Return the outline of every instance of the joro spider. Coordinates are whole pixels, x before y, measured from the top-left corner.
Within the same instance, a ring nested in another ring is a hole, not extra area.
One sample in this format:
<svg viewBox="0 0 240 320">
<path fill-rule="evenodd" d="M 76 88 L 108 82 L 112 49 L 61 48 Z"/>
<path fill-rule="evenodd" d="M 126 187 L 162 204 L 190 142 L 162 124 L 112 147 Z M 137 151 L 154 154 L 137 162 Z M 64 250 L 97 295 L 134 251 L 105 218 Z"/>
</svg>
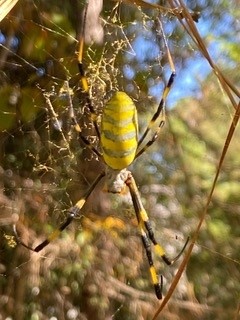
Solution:
<svg viewBox="0 0 240 320">
<path fill-rule="evenodd" d="M 154 248 L 155 254 L 160 256 L 167 265 L 170 265 L 179 258 L 187 245 L 188 238 L 180 252 L 175 258 L 171 260 L 167 257 L 163 248 L 156 240 L 148 215 L 143 206 L 135 180 L 131 172 L 127 169 L 129 165 L 152 145 L 157 138 L 160 130 L 164 123 L 164 111 L 166 99 L 174 81 L 175 75 L 175 69 L 174 65 L 163 29 L 161 22 L 158 18 L 159 24 L 171 69 L 171 74 L 163 91 L 161 99 L 157 109 L 150 121 L 141 138 L 138 141 L 138 126 L 136 106 L 130 97 L 124 92 L 116 92 L 104 107 L 101 122 L 101 130 L 99 130 L 97 115 L 91 101 L 88 83 L 83 66 L 82 60 L 84 43 L 85 27 L 87 11 L 87 4 L 85 10 L 80 38 L 78 56 L 78 65 L 81 79 L 81 83 L 87 97 L 87 105 L 90 111 L 92 121 L 98 138 L 100 142 L 102 153 L 97 150 L 83 135 L 74 115 L 72 113 L 72 121 L 75 128 L 78 132 L 80 138 L 86 146 L 94 152 L 98 157 L 104 161 L 106 169 L 100 173 L 81 199 L 72 207 L 68 211 L 68 215 L 65 221 L 42 242 L 34 248 L 24 243 L 20 238 L 14 224 L 14 232 L 18 243 L 30 250 L 35 252 L 39 252 L 58 236 L 79 214 L 82 208 L 90 195 L 102 178 L 105 177 L 107 190 L 108 192 L 121 194 L 127 187 L 130 193 L 138 224 L 139 231 L 149 264 L 149 269 L 152 282 L 158 299 L 162 299 L 163 276 L 159 276 L 154 265 L 151 244 Z M 146 137 L 155 125 L 158 126 L 150 140 L 144 143 Z"/>
</svg>

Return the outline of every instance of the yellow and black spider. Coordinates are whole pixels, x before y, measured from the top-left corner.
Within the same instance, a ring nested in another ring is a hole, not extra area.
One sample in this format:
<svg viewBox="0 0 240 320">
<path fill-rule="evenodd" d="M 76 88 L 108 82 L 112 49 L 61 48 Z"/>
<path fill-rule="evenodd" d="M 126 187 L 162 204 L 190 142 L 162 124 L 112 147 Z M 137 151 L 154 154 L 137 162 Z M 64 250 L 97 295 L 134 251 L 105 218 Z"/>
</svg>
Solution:
<svg viewBox="0 0 240 320">
<path fill-rule="evenodd" d="M 87 138 L 83 136 L 80 128 L 73 113 L 72 118 L 73 124 L 78 132 L 81 140 L 89 148 L 106 164 L 106 168 L 95 180 L 85 194 L 74 206 L 69 209 L 67 220 L 63 223 L 41 243 L 37 247 L 33 248 L 24 243 L 19 237 L 14 226 L 15 233 L 18 243 L 35 252 L 39 252 L 53 240 L 57 238 L 62 231 L 67 227 L 80 212 L 86 201 L 101 179 L 105 177 L 106 181 L 107 191 L 111 193 L 121 193 L 127 188 L 130 193 L 137 219 L 139 231 L 148 260 L 151 278 L 158 299 L 162 299 L 162 276 L 159 277 L 154 266 L 153 257 L 151 246 L 153 246 L 156 255 L 159 255 L 167 265 L 170 265 L 179 258 L 186 246 L 188 240 L 179 254 L 172 261 L 167 257 L 163 248 L 156 240 L 154 234 L 148 215 L 143 206 L 137 186 L 131 172 L 127 169 L 129 165 L 145 151 L 148 147 L 152 145 L 157 138 L 160 130 L 164 123 L 164 114 L 165 102 L 174 80 L 175 74 L 175 69 L 162 27 L 161 20 L 158 21 L 167 52 L 168 58 L 172 72 L 165 87 L 158 107 L 151 120 L 139 141 L 138 138 L 138 124 L 136 107 L 131 98 L 124 92 L 116 92 L 104 107 L 101 122 L 101 129 L 99 129 L 96 113 L 90 99 L 88 82 L 86 78 L 82 61 L 87 7 L 86 5 L 83 21 L 78 56 L 78 63 L 82 86 L 87 96 L 87 104 L 90 111 L 93 124 L 100 142 L 101 153 L 90 143 Z M 151 138 L 144 144 L 145 138 L 155 125 L 157 126 Z"/>
</svg>

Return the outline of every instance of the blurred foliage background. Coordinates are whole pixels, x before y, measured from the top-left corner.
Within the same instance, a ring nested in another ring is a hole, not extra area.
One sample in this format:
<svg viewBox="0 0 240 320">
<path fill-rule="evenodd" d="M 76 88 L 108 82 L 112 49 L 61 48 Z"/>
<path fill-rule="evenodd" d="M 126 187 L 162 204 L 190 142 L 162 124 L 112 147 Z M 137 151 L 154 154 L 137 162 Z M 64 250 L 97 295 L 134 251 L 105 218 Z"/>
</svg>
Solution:
<svg viewBox="0 0 240 320">
<path fill-rule="evenodd" d="M 104 166 L 79 140 L 71 125 L 69 114 L 69 97 L 71 98 L 76 116 L 85 134 L 93 143 L 97 143 L 79 81 L 76 54 L 84 1 L 40 1 L 21 0 L 0 24 L 0 206 L 0 319 L 97 319 L 151 319 L 159 304 L 153 292 L 132 206 L 128 195 L 123 196 L 106 194 L 99 185 L 83 209 L 82 215 L 56 240 L 39 253 L 33 253 L 15 243 L 12 226 L 15 222 L 21 238 L 32 246 L 36 245 L 66 218 L 68 209 L 79 199 Z M 161 17 L 177 72 L 177 77 L 167 103 L 167 121 L 156 143 L 134 163 L 131 168 L 139 187 L 144 205 L 150 215 L 157 238 L 171 257 L 175 256 L 196 227 L 211 187 L 221 153 L 234 112 L 232 105 L 210 68 L 176 18 L 164 13 Z M 94 0 L 91 4 L 86 30 L 87 43 L 84 52 L 84 62 L 90 86 L 90 94 L 98 115 L 113 91 L 124 90 L 135 100 L 138 109 L 140 132 L 144 128 L 155 110 L 170 72 L 170 68 L 161 35 L 156 31 L 155 18 L 160 15 L 155 9 L 138 7 L 127 1 L 122 2 Z M 240 167 L 239 146 L 240 132 L 237 128 L 225 161 L 201 232 L 186 270 L 168 305 L 162 314 L 160 319 L 239 319 L 240 299 L 240 230 Z M 235 86 L 239 86 L 239 23 L 240 15 L 237 1 L 204 1 L 186 2 L 189 9 L 202 12 L 197 26 L 214 61 Z M 167 267 L 155 256 L 157 269 L 164 275 L 164 292 L 165 294 L 180 263 Z"/>
</svg>

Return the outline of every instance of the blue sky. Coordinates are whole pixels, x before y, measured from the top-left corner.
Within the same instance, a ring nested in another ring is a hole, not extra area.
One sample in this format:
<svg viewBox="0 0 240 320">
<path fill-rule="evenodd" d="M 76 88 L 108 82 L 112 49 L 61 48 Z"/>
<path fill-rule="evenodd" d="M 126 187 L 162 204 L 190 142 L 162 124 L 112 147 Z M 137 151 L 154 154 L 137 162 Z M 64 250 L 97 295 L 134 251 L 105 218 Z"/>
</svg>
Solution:
<svg viewBox="0 0 240 320">
<path fill-rule="evenodd" d="M 231 29 L 235 26 L 233 18 L 234 18 L 229 10 L 234 8 L 231 5 L 231 1 L 229 1 L 229 7 L 224 7 L 222 1 L 214 1 L 210 11 L 205 7 L 201 13 L 201 17 L 196 25 L 200 34 L 205 41 L 206 44 L 211 57 L 221 68 L 223 68 L 231 64 L 227 50 L 224 50 L 224 44 L 226 45 L 228 38 L 231 33 L 236 34 L 236 30 Z M 211 72 L 211 68 L 205 58 L 200 55 L 197 49 L 195 51 L 191 57 L 186 59 L 184 67 L 180 67 L 176 64 L 176 70 L 177 76 L 175 79 L 174 88 L 171 92 L 168 98 L 168 107 L 172 107 L 179 99 L 189 96 L 196 96 L 200 91 L 200 84 L 207 76 Z M 136 56 L 130 54 L 126 57 L 130 61 L 134 59 L 138 60 L 138 70 L 143 70 L 148 67 L 144 64 L 145 60 L 152 59 L 158 55 L 159 55 L 159 47 L 153 40 L 153 34 L 148 35 L 146 29 L 143 29 L 135 39 L 132 44 Z M 126 78 L 133 80 L 135 76 L 135 71 L 127 63 L 123 71 Z M 158 97 L 163 85 L 160 83 L 149 88 L 149 93 L 152 95 Z M 194 47 L 190 38 L 186 37 L 186 45 Z M 218 21 L 213 14 L 213 10 L 217 10 L 219 17 Z M 165 30 L 171 35 L 171 30 L 168 30 L 171 25 L 170 22 Z M 167 78 L 171 71 L 166 69 L 164 71 Z M 132 28 L 138 28 L 135 23 Z M 171 36 L 168 40 L 171 46 Z M 220 4 L 224 10 L 220 11 Z M 202 4 L 203 8 L 205 4 L 203 0 Z M 150 2 L 157 2 L 155 1 L 147 1 Z"/>
</svg>

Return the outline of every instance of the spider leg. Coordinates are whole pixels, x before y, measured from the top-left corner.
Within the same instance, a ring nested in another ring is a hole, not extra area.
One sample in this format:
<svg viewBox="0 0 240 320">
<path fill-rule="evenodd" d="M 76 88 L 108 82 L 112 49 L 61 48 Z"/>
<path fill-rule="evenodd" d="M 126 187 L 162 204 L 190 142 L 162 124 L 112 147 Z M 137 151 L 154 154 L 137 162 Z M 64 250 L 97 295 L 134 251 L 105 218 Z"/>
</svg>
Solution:
<svg viewBox="0 0 240 320">
<path fill-rule="evenodd" d="M 155 268 L 153 260 L 152 252 L 151 247 L 151 243 L 153 236 L 151 231 L 151 236 L 150 238 L 149 233 L 146 227 L 146 222 L 149 230 L 149 225 L 150 225 L 148 217 L 146 212 L 143 206 L 141 201 L 139 192 L 134 179 L 130 172 L 128 178 L 126 181 L 126 185 L 128 186 L 131 196 L 135 211 L 138 223 L 139 230 L 148 261 L 149 265 L 149 269 L 153 285 L 154 285 L 156 295 L 158 299 L 162 299 L 162 277 L 161 275 L 160 280 Z M 155 242 L 154 246 L 157 247 L 161 257 L 164 257 L 165 255 L 163 248 Z"/>
<path fill-rule="evenodd" d="M 105 176 L 105 171 L 101 172 L 86 192 L 84 196 L 72 207 L 68 210 L 68 215 L 65 221 L 55 230 L 42 242 L 34 248 L 24 243 L 19 236 L 17 232 L 16 225 L 13 226 L 13 229 L 17 242 L 26 248 L 32 251 L 37 252 L 41 251 L 44 247 L 46 247 L 49 243 L 57 238 L 63 230 L 67 228 L 67 227 L 74 219 L 80 212 L 85 203 L 92 192 L 101 179 Z"/>
<path fill-rule="evenodd" d="M 70 95 L 70 90 L 68 81 L 65 81 L 64 86 L 67 94 L 66 95 L 68 99 L 69 109 L 69 116 L 75 129 L 79 136 L 79 138 L 83 143 L 83 144 L 100 158 L 102 158 L 102 155 L 91 143 L 82 133 L 81 127 L 80 126 L 77 121 L 75 116 L 74 111 L 71 94 Z M 52 113 L 55 119 L 56 118 L 57 120 L 57 114 L 56 114 L 52 105 L 52 103 L 49 96 L 46 94 L 45 96 L 46 102 Z M 64 135 L 62 132 L 63 138 L 64 139 L 65 139 Z M 65 142 L 67 143 L 66 139 Z"/>
<path fill-rule="evenodd" d="M 91 116 L 91 122 L 92 120 L 97 135 L 100 140 L 100 133 L 99 128 L 97 123 L 97 119 L 98 117 L 94 108 L 91 101 L 88 82 L 85 73 L 85 71 L 82 60 L 83 60 L 83 52 L 85 36 L 85 30 L 87 18 L 88 5 L 88 1 L 85 6 L 83 17 L 83 21 L 80 34 L 79 47 L 77 54 L 78 63 L 78 67 L 80 75 L 81 84 L 84 91 L 86 93 L 87 105 L 89 109 Z"/>
<path fill-rule="evenodd" d="M 157 138 L 161 129 L 163 126 L 165 122 L 165 106 L 167 97 L 173 85 L 176 74 L 175 68 L 171 54 L 168 46 L 166 37 L 160 19 L 157 19 L 158 25 L 160 29 L 164 44 L 166 48 L 167 54 L 168 59 L 171 70 L 171 74 L 165 87 L 160 102 L 156 111 L 149 123 L 138 143 L 138 148 L 140 147 L 147 135 L 153 127 L 158 120 L 159 120 L 159 124 L 152 137 L 136 154 L 136 158 L 140 156 L 147 149 L 152 145 Z"/>
<path fill-rule="evenodd" d="M 167 265 L 171 265 L 174 262 L 180 257 L 184 250 L 187 245 L 189 238 L 187 240 L 179 254 L 172 260 L 167 257 L 163 248 L 156 240 L 148 215 L 143 206 L 137 186 L 135 181 L 130 171 L 126 182 L 125 182 L 129 189 L 134 207 L 138 223 L 139 230 L 146 253 L 150 269 L 151 278 L 154 286 L 156 295 L 158 299 L 162 299 L 162 276 L 160 276 L 160 281 L 153 261 L 151 247 L 151 241 L 154 246 L 154 250 L 156 254 L 160 256 Z"/>
<path fill-rule="evenodd" d="M 89 149 L 99 157 L 97 158 L 102 158 L 102 156 L 101 152 L 98 151 L 87 138 L 83 135 L 82 136 L 82 131 L 80 127 L 76 121 L 75 117 L 74 116 L 75 121 L 74 119 L 74 126 L 76 131 L 78 132 L 79 136 L 79 137 L 86 147 Z"/>
<path fill-rule="evenodd" d="M 89 88 L 82 61 L 84 42 L 85 27 L 87 15 L 88 3 L 86 3 L 82 22 L 80 38 L 79 43 L 79 47 L 77 56 L 78 60 L 78 66 L 80 74 L 80 79 L 82 87 L 86 94 L 87 104 L 88 107 L 91 115 L 91 120 L 93 123 L 95 131 L 97 135 L 98 139 L 100 139 L 100 134 L 97 122 L 97 115 L 92 104 L 89 93 Z M 78 132 L 80 140 L 84 143 L 84 145 L 97 155 L 100 158 L 102 158 L 102 155 L 91 143 L 82 133 L 82 130 L 78 123 L 74 113 L 71 96 L 68 93 L 69 106 L 70 112 L 70 116 L 72 123 L 72 124 L 77 132 Z M 67 87 L 69 91 L 69 88 L 68 84 L 67 82 Z"/>
</svg>

